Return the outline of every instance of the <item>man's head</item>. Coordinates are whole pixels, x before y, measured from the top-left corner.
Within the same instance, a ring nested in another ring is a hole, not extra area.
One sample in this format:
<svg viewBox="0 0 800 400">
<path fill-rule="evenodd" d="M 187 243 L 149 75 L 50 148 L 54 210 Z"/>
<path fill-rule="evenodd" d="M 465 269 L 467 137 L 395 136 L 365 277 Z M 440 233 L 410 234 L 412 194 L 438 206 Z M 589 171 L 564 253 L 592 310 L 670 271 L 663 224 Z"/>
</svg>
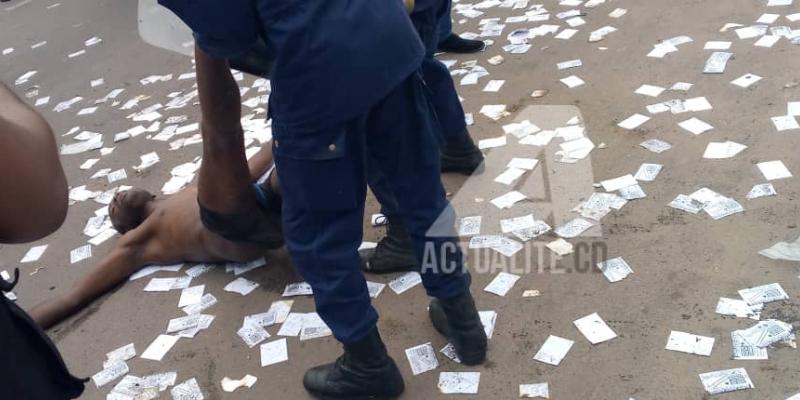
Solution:
<svg viewBox="0 0 800 400">
<path fill-rule="evenodd" d="M 146 219 L 149 214 L 149 204 L 154 201 L 155 196 L 143 189 L 132 189 L 130 190 L 117 193 L 109 205 L 109 217 L 114 227 L 119 233 L 123 234 L 137 227 Z"/>
</svg>

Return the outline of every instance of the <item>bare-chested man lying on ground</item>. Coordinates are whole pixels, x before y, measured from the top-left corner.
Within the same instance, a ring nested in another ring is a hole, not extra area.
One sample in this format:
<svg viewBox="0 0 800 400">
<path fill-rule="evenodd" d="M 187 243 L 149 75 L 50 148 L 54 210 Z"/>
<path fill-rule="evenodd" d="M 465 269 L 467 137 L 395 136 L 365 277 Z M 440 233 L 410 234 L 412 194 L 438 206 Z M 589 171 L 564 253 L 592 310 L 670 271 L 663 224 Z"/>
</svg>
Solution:
<svg viewBox="0 0 800 400">
<path fill-rule="evenodd" d="M 36 306 L 29 313 L 44 330 L 72 315 L 94 300 L 125 281 L 133 273 L 147 265 L 186 262 L 210 263 L 227 261 L 240 262 L 250 261 L 263 256 L 266 250 L 283 246 L 280 216 L 280 202 L 274 173 L 261 183 L 257 182 L 272 166 L 272 148 L 267 145 L 248 162 L 245 156 L 243 135 L 239 132 L 216 133 L 217 127 L 226 125 L 217 119 L 230 114 L 218 109 L 211 99 L 227 96 L 239 96 L 239 93 L 221 93 L 219 88 L 212 84 L 198 85 L 202 108 L 203 156 L 198 184 L 164 199 L 158 199 L 147 191 L 134 189 L 117 194 L 109 206 L 109 215 L 114 226 L 122 235 L 107 256 L 87 273 L 66 293 Z M 218 72 L 209 69 L 206 63 L 198 62 L 198 81 Z"/>
<path fill-rule="evenodd" d="M 77 312 L 99 297 L 127 280 L 130 275 L 147 265 L 186 262 L 210 263 L 223 262 L 244 262 L 253 260 L 264 255 L 266 250 L 282 246 L 279 217 L 271 217 L 268 212 L 254 210 L 248 217 L 252 221 L 261 220 L 259 238 L 230 240 L 212 232 L 203 225 L 198 200 L 198 186 L 191 186 L 169 197 L 159 198 L 142 189 L 134 189 L 117 194 L 109 206 L 109 215 L 114 226 L 122 235 L 108 254 L 79 279 L 69 291 L 62 295 L 48 300 L 34 307 L 29 313 L 42 328 L 47 329 Z M 266 146 L 251 161 L 250 166 L 254 182 L 271 164 L 271 149 Z M 260 190 L 264 190 L 270 182 L 255 183 Z M 255 191 L 248 188 L 253 199 L 253 206 L 257 208 Z"/>
</svg>

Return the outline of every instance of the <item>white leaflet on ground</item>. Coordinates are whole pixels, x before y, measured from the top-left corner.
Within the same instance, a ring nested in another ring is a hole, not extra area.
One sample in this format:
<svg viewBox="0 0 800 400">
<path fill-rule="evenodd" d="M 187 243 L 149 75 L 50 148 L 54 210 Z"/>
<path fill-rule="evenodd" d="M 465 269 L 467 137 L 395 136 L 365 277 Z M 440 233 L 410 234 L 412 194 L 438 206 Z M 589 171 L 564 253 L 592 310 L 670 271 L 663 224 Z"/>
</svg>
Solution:
<svg viewBox="0 0 800 400">
<path fill-rule="evenodd" d="M 713 395 L 735 391 L 754 388 L 753 384 L 744 368 L 736 368 L 734 369 L 722 370 L 699 374 L 701 382 L 708 393 Z"/>
<path fill-rule="evenodd" d="M 764 304 L 775 301 L 789 299 L 788 295 L 779 283 L 773 283 L 740 290 L 738 292 L 742 298 L 744 300 L 750 305 Z"/>
<path fill-rule="evenodd" d="M 764 348 L 783 340 L 789 337 L 793 330 L 793 326 L 782 321 L 771 319 L 760 321 L 760 322 L 749 328 L 737 331 L 745 341 L 752 345 L 760 348 Z"/>
<path fill-rule="evenodd" d="M 619 18 L 623 16 L 627 13 L 628 10 L 626 9 L 620 8 L 616 8 L 611 12 L 609 13 L 609 17 L 614 18 Z"/>
<path fill-rule="evenodd" d="M 232 271 L 234 276 L 238 276 L 258 268 L 264 267 L 266 265 L 266 261 L 264 257 L 259 258 L 245 263 L 228 263 L 227 265 L 231 266 Z"/>
<path fill-rule="evenodd" d="M 518 275 L 512 274 L 505 272 L 500 272 L 484 289 L 484 291 L 495 294 L 499 296 L 503 297 L 512 289 L 515 284 L 521 277 Z"/>
<path fill-rule="evenodd" d="M 710 356 L 714 345 L 715 339 L 712 337 L 701 336 L 679 331 L 671 331 L 668 341 L 665 348 L 668 350 L 705 356 Z"/>
<path fill-rule="evenodd" d="M 733 157 L 747 148 L 747 146 L 731 141 L 727 141 L 725 142 L 710 142 L 707 147 L 703 155 L 703 158 L 710 159 L 724 159 Z"/>
<path fill-rule="evenodd" d="M 782 161 L 776 160 L 777 161 L 762 162 L 757 164 L 757 166 L 767 181 L 788 178 L 792 177 L 791 173 L 785 166 Z"/>
<path fill-rule="evenodd" d="M 367 281 L 367 286 L 370 297 L 373 299 L 377 298 L 386 286 L 386 284 L 375 282 Z"/>
<path fill-rule="evenodd" d="M 694 85 L 688 82 L 676 82 L 668 89 L 673 91 L 674 92 L 688 92 Z"/>
<path fill-rule="evenodd" d="M 77 263 L 92 257 L 92 246 L 88 244 L 75 249 L 70 252 L 70 263 L 73 264 Z"/>
<path fill-rule="evenodd" d="M 754 46 L 759 47 L 771 48 L 775 44 L 781 39 L 781 36 L 773 35 L 764 35 L 757 40 L 754 44 Z"/>
<path fill-rule="evenodd" d="M 647 57 L 658 58 L 663 58 L 667 54 L 678 51 L 677 47 L 669 43 L 662 42 L 655 45 L 651 51 L 647 55 Z"/>
<path fill-rule="evenodd" d="M 763 78 L 752 73 L 747 73 L 738 78 L 737 78 L 730 82 L 734 85 L 744 88 L 746 88 L 759 81 Z"/>
<path fill-rule="evenodd" d="M 516 168 L 511 167 L 508 168 L 494 179 L 494 182 L 500 183 L 506 185 L 511 185 L 525 174 L 527 170 Z"/>
<path fill-rule="evenodd" d="M 768 353 L 767 348 L 763 348 L 755 346 L 746 341 L 741 334 L 741 331 L 737 330 L 731 332 L 731 341 L 732 359 L 737 360 L 768 360 Z"/>
<path fill-rule="evenodd" d="M 733 54 L 734 53 L 726 52 L 716 51 L 711 54 L 706 62 L 703 73 L 712 74 L 720 74 L 724 72 L 727 63 Z"/>
<path fill-rule="evenodd" d="M 126 361 L 131 359 L 135 357 L 137 353 L 136 352 L 134 343 L 131 343 L 116 349 L 106 354 L 107 360 L 106 362 L 111 363 L 119 361 Z M 106 367 L 104 364 L 104 368 Z"/>
<path fill-rule="evenodd" d="M 626 187 L 636 185 L 639 183 L 637 181 L 632 175 L 628 174 L 616 178 L 605 180 L 600 182 L 604 189 L 608 192 L 613 192 Z"/>
<path fill-rule="evenodd" d="M 179 308 L 183 308 L 187 306 L 194 305 L 200 303 L 204 294 L 205 285 L 198 285 L 196 286 L 187 288 L 182 290 L 178 306 Z"/>
<path fill-rule="evenodd" d="M 731 42 L 727 41 L 709 41 L 705 43 L 704 48 L 706 50 L 726 50 L 730 49 L 731 45 Z"/>
<path fill-rule="evenodd" d="M 562 79 L 560 79 L 561 83 L 562 83 L 569 88 L 573 88 L 581 86 L 585 84 L 585 82 L 580 78 L 574 75 L 570 76 Z"/>
<path fill-rule="evenodd" d="M 618 123 L 618 126 L 624 129 L 632 130 L 637 128 L 650 119 L 650 117 L 643 115 L 637 113 L 633 115 Z"/>
<path fill-rule="evenodd" d="M 574 324 L 579 331 L 593 344 L 601 343 L 617 337 L 616 333 L 613 332 L 597 313 L 594 313 L 574 321 Z"/>
<path fill-rule="evenodd" d="M 555 229 L 555 233 L 563 238 L 573 238 L 578 236 L 593 226 L 593 223 L 582 218 L 576 218 L 560 226 Z"/>
<path fill-rule="evenodd" d="M 563 70 L 582 66 L 582 61 L 579 59 L 573 59 L 575 60 L 571 60 L 557 63 L 557 67 L 559 70 Z"/>
<path fill-rule="evenodd" d="M 309 313 L 304 316 L 303 326 L 299 335 L 299 339 L 302 341 L 330 336 L 332 335 L 332 332 L 325 322 L 321 319 L 317 313 Z"/>
<path fill-rule="evenodd" d="M 519 384 L 519 398 L 538 398 L 549 399 L 549 388 L 548 383 L 544 383 L 530 384 Z"/>
<path fill-rule="evenodd" d="M 655 180 L 663 168 L 662 164 L 642 163 L 634 176 L 637 181 L 651 182 Z"/>
<path fill-rule="evenodd" d="M 649 139 L 639 144 L 643 147 L 648 150 L 657 154 L 659 154 L 672 148 L 672 146 L 668 143 L 664 141 L 657 139 Z"/>
<path fill-rule="evenodd" d="M 412 347 L 405 350 L 405 353 L 410 365 L 413 375 L 417 375 L 436 369 L 439 365 L 438 360 L 436 357 L 436 353 L 430 342 Z"/>
<path fill-rule="evenodd" d="M 695 200 L 688 196 L 683 194 L 679 194 L 669 205 L 670 207 L 682 210 L 693 214 L 697 214 L 703 208 L 703 204 L 696 200 Z"/>
<path fill-rule="evenodd" d="M 488 139 L 483 139 L 478 142 L 478 148 L 482 150 L 492 148 L 504 146 L 507 144 L 507 136 L 502 136 Z"/>
<path fill-rule="evenodd" d="M 780 131 L 792 130 L 800 128 L 800 125 L 796 119 L 794 115 L 786 115 L 784 116 L 779 116 L 771 117 L 771 121 L 772 121 L 777 131 L 782 132 Z"/>
<path fill-rule="evenodd" d="M 41 245 L 39 246 L 35 246 L 30 248 L 23 257 L 20 261 L 20 263 L 29 263 L 38 261 L 42 256 L 48 248 L 48 245 Z"/>
<path fill-rule="evenodd" d="M 238 293 L 244 296 L 247 295 L 260 286 L 258 283 L 248 280 L 242 277 L 240 277 L 227 284 L 223 289 L 227 292 L 231 292 Z"/>
<path fill-rule="evenodd" d="M 636 185 L 634 185 L 619 189 L 617 192 L 619 196 L 626 200 L 633 200 L 645 198 L 647 196 L 639 184 Z"/>
<path fill-rule="evenodd" d="M 622 280 L 632 273 L 634 272 L 621 256 L 597 264 L 597 266 L 602 272 L 608 280 L 610 282 L 614 283 Z"/>
<path fill-rule="evenodd" d="M 495 206 L 500 209 L 506 209 L 510 208 L 515 204 L 520 201 L 527 199 L 527 196 L 517 191 L 512 191 L 496 198 L 491 200 L 491 203 Z"/>
<path fill-rule="evenodd" d="M 448 358 L 457 363 L 461 363 L 461 360 L 459 359 L 454 347 L 452 343 L 448 343 L 445 347 L 440 350 L 440 352 Z"/>
<path fill-rule="evenodd" d="M 481 107 L 480 113 L 491 119 L 496 121 L 505 116 L 509 114 L 506 110 L 507 106 L 505 105 L 485 105 Z"/>
<path fill-rule="evenodd" d="M 534 135 L 530 135 L 522 138 L 519 142 L 519 144 L 539 146 L 546 146 L 554 138 L 556 134 L 556 130 L 544 130 Z"/>
<path fill-rule="evenodd" d="M 524 248 L 523 244 L 512 239 L 500 236 L 497 243 L 490 247 L 492 249 L 502 254 L 507 257 L 511 257 L 518 252 Z"/>
<path fill-rule="evenodd" d="M 156 152 L 151 152 L 140 156 L 141 161 L 139 165 L 133 167 L 136 172 L 141 172 L 157 164 L 161 160 Z"/>
<path fill-rule="evenodd" d="M 242 339 L 249 348 L 253 348 L 254 347 L 265 340 L 271 336 L 263 327 L 256 325 L 244 325 L 237 331 L 237 335 Z"/>
<path fill-rule="evenodd" d="M 799 238 L 793 242 L 779 242 L 770 247 L 770 248 L 759 251 L 760 254 L 766 257 L 777 260 L 800 261 L 800 238 Z"/>
<path fill-rule="evenodd" d="M 642 85 L 633 93 L 652 97 L 658 97 L 666 89 L 662 87 L 646 84 Z"/>
<path fill-rule="evenodd" d="M 263 367 L 272 365 L 283 362 L 288 361 L 288 355 L 287 340 L 283 338 L 268 343 L 262 344 L 260 348 L 261 358 L 261 366 Z"/>
<path fill-rule="evenodd" d="M 446 394 L 477 394 L 478 392 L 480 381 L 480 372 L 441 372 L 439 378 L 438 387 L 441 393 Z"/>
<path fill-rule="evenodd" d="M 537 220 L 531 227 L 513 231 L 512 234 L 522 241 L 527 242 L 545 233 L 549 232 L 553 228 L 545 222 Z"/>
<path fill-rule="evenodd" d="M 577 139 L 563 142 L 559 146 L 561 150 L 556 152 L 556 161 L 564 163 L 574 163 L 587 157 L 589 154 L 595 147 L 594 143 L 587 137 Z"/>
<path fill-rule="evenodd" d="M 129 368 L 127 364 L 123 361 L 117 361 L 101 371 L 93 375 L 92 379 L 96 386 L 99 388 L 115 380 L 120 378 L 125 375 L 129 372 Z"/>
<path fill-rule="evenodd" d="M 723 197 L 707 204 L 703 209 L 711 217 L 716 220 L 737 213 L 745 211 L 742 205 L 732 198 Z"/>
<path fill-rule="evenodd" d="M 496 311 L 479 311 L 479 317 L 484 328 L 484 330 L 488 339 L 492 338 L 495 326 L 497 315 Z"/>
<path fill-rule="evenodd" d="M 402 275 L 396 278 L 389 282 L 389 286 L 395 293 L 399 295 L 416 286 L 422 282 L 421 276 L 417 271 L 413 271 Z"/>
<path fill-rule="evenodd" d="M 483 92 L 499 92 L 499 91 L 505 83 L 505 81 L 503 80 L 490 80 L 485 87 L 484 86 Z"/>
<path fill-rule="evenodd" d="M 709 130 L 713 129 L 713 126 L 699 119 L 693 117 L 679 123 L 678 125 L 682 128 L 696 135 L 701 134 Z"/>
<path fill-rule="evenodd" d="M 533 227 L 537 224 L 532 214 L 528 214 L 528 215 L 506 219 L 501 220 L 500 223 L 502 233 L 508 233 Z"/>
<path fill-rule="evenodd" d="M 189 315 L 198 314 L 216 304 L 218 301 L 216 297 L 209 293 L 207 293 L 202 296 L 199 303 L 194 304 L 187 306 L 182 309 L 185 314 Z"/>
<path fill-rule="evenodd" d="M 460 236 L 472 236 L 480 234 L 482 217 L 480 216 L 470 216 L 468 217 L 463 217 L 460 222 L 458 234 Z"/>
<path fill-rule="evenodd" d="M 775 189 L 771 183 L 765 183 L 761 184 L 755 184 L 745 197 L 750 200 L 763 197 L 774 196 L 778 194 Z"/>
<path fill-rule="evenodd" d="M 163 357 L 174 345 L 180 338 L 178 336 L 164 335 L 162 334 L 157 337 L 145 350 L 140 356 L 139 358 L 157 361 L 161 361 Z"/>
<path fill-rule="evenodd" d="M 550 335 L 538 351 L 534 356 L 533 359 L 553 366 L 558 366 L 563 359 L 564 359 L 574 344 L 574 341 L 556 336 Z"/>
<path fill-rule="evenodd" d="M 203 394 L 195 378 L 192 378 L 180 384 L 173 387 L 170 392 L 174 400 L 204 400 Z"/>
<path fill-rule="evenodd" d="M 279 330 L 277 334 L 279 336 L 293 336 L 295 337 L 299 335 L 303 327 L 307 313 L 290 313 Z"/>
<path fill-rule="evenodd" d="M 541 129 L 537 126 L 533 124 L 528 120 L 523 121 L 518 123 L 513 123 L 507 124 L 503 126 L 503 130 L 506 134 L 510 134 L 518 138 L 522 138 L 540 131 Z"/>
<path fill-rule="evenodd" d="M 568 40 L 575 35 L 578 31 L 579 30 L 568 28 L 564 28 L 561 32 L 554 36 L 554 38 L 564 40 Z"/>
<path fill-rule="evenodd" d="M 297 282 L 295 283 L 291 283 L 286 286 L 282 295 L 284 297 L 304 296 L 308 296 L 313 295 L 313 290 L 310 284 L 306 282 Z"/>
<path fill-rule="evenodd" d="M 491 248 L 500 244 L 504 236 L 498 235 L 478 235 L 471 238 L 470 239 L 468 246 L 471 249 L 487 248 Z"/>
</svg>

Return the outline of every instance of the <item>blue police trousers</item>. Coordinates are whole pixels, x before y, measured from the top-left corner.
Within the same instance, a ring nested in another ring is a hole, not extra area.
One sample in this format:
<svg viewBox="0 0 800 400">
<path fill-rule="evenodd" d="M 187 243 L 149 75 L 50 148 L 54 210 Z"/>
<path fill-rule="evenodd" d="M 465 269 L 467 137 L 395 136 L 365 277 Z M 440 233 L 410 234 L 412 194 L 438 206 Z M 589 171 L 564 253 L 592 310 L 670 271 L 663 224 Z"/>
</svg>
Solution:
<svg viewBox="0 0 800 400">
<path fill-rule="evenodd" d="M 458 140 L 459 136 L 468 135 L 463 108 L 459 100 L 454 83 L 449 71 L 445 65 L 434 57 L 439 41 L 439 28 L 443 17 L 450 21 L 450 0 L 428 0 L 425 4 L 420 2 L 410 17 L 426 49 L 426 54 L 419 71 L 431 93 L 431 99 L 441 130 L 442 140 Z M 369 186 L 382 206 L 381 211 L 386 215 L 397 215 L 398 204 L 388 184 L 378 168 L 370 169 L 369 178 Z"/>
<path fill-rule="evenodd" d="M 397 212 L 404 220 L 413 239 L 420 264 L 425 266 L 422 276 L 427 295 L 439 298 L 455 297 L 469 290 L 470 277 L 464 266 L 455 231 L 455 215 L 447 200 L 440 178 L 439 152 L 440 128 L 424 82 L 418 74 L 413 74 L 366 114 L 327 131 L 294 135 L 285 133 L 275 136 L 273 147 L 283 198 L 283 229 L 290 256 L 302 276 L 313 288 L 317 311 L 339 341 L 349 343 L 360 340 L 373 329 L 378 317 L 377 313 L 371 305 L 365 279 L 361 272 L 357 249 L 362 241 L 364 208 L 368 167 L 378 169 L 396 200 Z M 426 237 L 429 228 L 438 220 L 437 236 Z M 330 138 L 321 148 L 316 138 Z"/>
</svg>

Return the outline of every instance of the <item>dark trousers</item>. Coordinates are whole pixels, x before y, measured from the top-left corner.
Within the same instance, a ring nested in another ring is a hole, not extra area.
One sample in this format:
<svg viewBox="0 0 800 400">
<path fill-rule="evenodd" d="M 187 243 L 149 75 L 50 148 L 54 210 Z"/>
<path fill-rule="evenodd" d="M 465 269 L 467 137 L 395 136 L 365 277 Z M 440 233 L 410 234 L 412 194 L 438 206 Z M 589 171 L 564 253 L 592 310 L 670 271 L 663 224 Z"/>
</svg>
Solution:
<svg viewBox="0 0 800 400">
<path fill-rule="evenodd" d="M 287 246 L 292 259 L 304 279 L 312 286 L 318 313 L 329 326 L 338 340 L 344 343 L 358 341 L 372 330 L 379 315 L 371 305 L 364 276 L 361 272 L 357 249 L 361 243 L 368 170 L 379 172 L 383 177 L 386 189 L 395 199 L 396 213 L 403 218 L 414 241 L 420 263 L 436 264 L 422 272 L 423 284 L 430 297 L 449 298 L 462 294 L 469 289 L 470 277 L 463 267 L 463 258 L 455 239 L 454 216 L 440 179 L 439 150 L 440 128 L 424 82 L 417 73 L 408 78 L 365 115 L 312 136 L 332 138 L 324 153 L 307 150 L 309 135 L 298 137 L 276 134 L 273 146 L 283 197 L 283 227 Z M 438 221 L 438 226 L 448 226 L 435 237 L 427 237 L 428 230 Z"/>
</svg>

